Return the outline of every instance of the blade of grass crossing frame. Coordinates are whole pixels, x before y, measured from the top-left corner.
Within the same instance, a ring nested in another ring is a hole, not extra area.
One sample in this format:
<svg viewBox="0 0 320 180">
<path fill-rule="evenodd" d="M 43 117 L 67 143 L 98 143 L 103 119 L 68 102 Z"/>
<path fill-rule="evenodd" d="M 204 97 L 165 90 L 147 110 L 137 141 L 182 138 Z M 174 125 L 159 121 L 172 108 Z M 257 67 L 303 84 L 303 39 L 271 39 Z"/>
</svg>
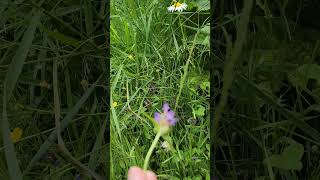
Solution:
<svg viewBox="0 0 320 180">
<path fill-rule="evenodd" d="M 90 169 L 94 171 L 98 164 L 98 160 L 100 157 L 98 153 L 96 152 L 100 149 L 104 138 L 103 137 L 107 126 L 107 122 L 109 121 L 105 120 L 104 119 L 103 124 L 99 133 L 98 137 L 97 137 L 94 145 L 91 152 L 92 152 L 92 153 L 89 160 L 89 165 L 88 165 Z"/>
<path fill-rule="evenodd" d="M 93 26 L 93 22 L 92 7 L 91 0 L 84 0 L 84 6 L 85 22 L 86 32 L 88 36 L 89 37 L 91 33 L 92 33 L 94 28 Z"/>
<path fill-rule="evenodd" d="M 31 47 L 35 32 L 37 26 L 40 20 L 40 12 L 37 12 L 33 17 L 30 22 L 30 24 L 28 28 L 24 34 L 23 38 L 17 50 L 15 55 L 12 60 L 8 68 L 8 71 L 6 75 L 4 87 L 4 94 L 5 92 L 7 98 L 5 103 L 8 102 L 12 94 L 13 90 L 21 72 L 26 58 L 30 48 Z"/>
<path fill-rule="evenodd" d="M 117 132 L 120 140 L 120 142 L 122 142 L 121 133 L 119 123 L 117 116 L 117 115 L 113 106 L 112 107 L 113 100 L 112 91 L 113 93 L 115 89 L 118 81 L 120 77 L 123 66 L 124 65 L 121 65 L 115 78 L 113 82 L 111 90 L 110 103 L 111 111 L 112 115 L 112 119 L 116 127 Z"/>
<path fill-rule="evenodd" d="M 40 21 L 41 12 L 37 11 L 31 19 L 29 26 L 24 33 L 22 40 L 8 68 L 8 71 L 5 78 L 4 87 L 3 105 L 2 116 L 1 126 L 3 134 L 2 133 L 5 150 L 5 156 L 7 161 L 7 165 L 9 170 L 10 178 L 14 180 L 22 180 L 22 174 L 20 170 L 13 143 L 10 138 L 10 129 L 7 115 L 7 111 L 6 106 L 8 101 L 9 101 L 12 94 L 15 86 L 20 75 L 26 58 L 32 43 L 37 26 Z"/>
<path fill-rule="evenodd" d="M 63 129 L 67 127 L 68 125 L 72 120 L 89 97 L 93 92 L 98 82 L 100 82 L 105 79 L 106 75 L 104 74 L 103 73 L 93 85 L 89 88 L 86 91 L 82 96 L 80 99 L 68 113 L 61 122 L 62 128 Z M 57 135 L 56 130 L 53 130 L 47 140 L 43 143 L 26 168 L 23 173 L 25 174 L 27 172 L 32 168 L 37 161 L 41 159 L 41 158 L 47 151 L 57 138 L 56 133 Z"/>
<path fill-rule="evenodd" d="M 294 124 L 300 129 L 315 140 L 315 141 L 319 142 L 320 140 L 320 132 L 316 129 L 311 126 L 303 120 L 303 116 L 301 114 L 290 111 L 286 109 L 282 106 L 278 104 L 274 96 L 268 94 L 262 90 L 256 85 L 245 77 L 241 75 L 237 77 L 240 78 L 246 83 L 248 87 L 250 87 L 255 91 L 258 96 L 262 98 L 267 102 L 271 104 L 272 106 L 276 107 L 278 111 L 290 121 Z"/>
</svg>

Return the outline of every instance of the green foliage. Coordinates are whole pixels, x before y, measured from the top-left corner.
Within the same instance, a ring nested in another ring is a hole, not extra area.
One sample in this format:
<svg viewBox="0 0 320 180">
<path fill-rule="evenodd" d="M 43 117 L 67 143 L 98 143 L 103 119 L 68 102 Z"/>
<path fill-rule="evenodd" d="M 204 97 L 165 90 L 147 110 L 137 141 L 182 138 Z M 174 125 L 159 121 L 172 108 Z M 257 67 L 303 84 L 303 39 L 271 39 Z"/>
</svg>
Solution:
<svg viewBox="0 0 320 180">
<path fill-rule="evenodd" d="M 297 143 L 293 143 L 291 144 L 285 148 L 281 154 L 274 154 L 267 158 L 269 159 L 263 161 L 269 161 L 272 167 L 275 167 L 287 170 L 301 170 L 302 168 L 302 164 L 301 159 L 303 155 L 304 151 L 303 145 Z"/>
<path fill-rule="evenodd" d="M 89 0 L 73 1 L 61 1 L 55 0 L 48 2 L 41 0 L 33 1 L 1 1 L 0 6 L 0 84 L 1 130 L 0 153 L 0 178 L 7 179 L 74 179 L 80 170 L 75 168 L 68 160 L 64 159 L 56 145 L 55 112 L 58 107 L 53 102 L 53 90 L 52 86 L 53 72 L 52 62 L 56 61 L 58 65 L 58 87 L 61 113 L 60 117 L 64 131 L 62 137 L 68 149 L 72 156 L 103 176 L 108 174 L 106 169 L 107 159 L 106 154 L 107 146 L 105 136 L 107 125 L 106 119 L 107 115 L 106 110 L 108 103 L 105 98 L 106 90 L 106 73 L 107 69 L 106 58 L 107 54 L 106 39 L 106 18 L 107 10 L 105 1 L 93 1 Z M 10 134 L 15 128 L 21 128 L 23 132 L 19 141 L 13 143 Z"/>
<path fill-rule="evenodd" d="M 208 49 L 210 45 L 209 40 L 210 42 L 210 23 L 207 24 L 202 28 L 200 30 L 201 33 L 200 34 L 198 38 L 197 37 L 197 42 L 195 43 L 200 44 L 206 46 Z"/>
<path fill-rule="evenodd" d="M 197 106 L 197 109 L 192 112 L 197 116 L 204 116 L 205 115 L 204 111 L 205 113 L 205 107 L 201 106 Z"/>
<path fill-rule="evenodd" d="M 210 10 L 210 1 L 208 0 L 194 0 L 196 1 L 191 1 L 189 6 L 191 6 L 188 8 L 193 9 L 191 8 L 196 7 L 198 11 L 205 11 Z"/>
<path fill-rule="evenodd" d="M 317 14 L 318 10 L 314 11 L 318 6 L 313 3 L 314 9 L 304 1 L 270 1 L 258 0 L 253 7 L 248 25 L 249 31 L 239 56 L 239 60 L 234 66 L 231 73 L 234 77 L 229 91 L 223 91 L 223 87 L 229 82 L 231 75 L 226 72 L 224 67 L 230 65 L 230 59 L 237 48 L 237 40 L 243 38 L 243 33 L 240 29 L 240 24 L 243 13 L 241 10 L 242 4 L 234 1 L 226 1 L 216 8 L 218 17 L 214 21 L 215 37 L 213 45 L 214 69 L 214 93 L 213 106 L 215 110 L 224 93 L 228 95 L 219 126 L 215 128 L 217 136 L 215 158 L 214 172 L 222 179 L 309 179 L 320 176 L 318 151 L 310 150 L 311 147 L 319 147 L 320 133 L 320 127 L 318 122 L 320 97 L 319 78 L 320 71 L 319 56 L 319 23 L 311 23 L 310 14 Z M 292 139 L 296 142 L 279 149 L 283 137 Z"/>
<path fill-rule="evenodd" d="M 113 166 L 111 172 L 111 179 L 126 179 L 127 173 L 130 166 L 142 166 L 148 150 L 156 134 L 153 128 L 158 126 L 153 118 L 155 112 L 160 112 L 164 102 L 168 102 L 170 106 L 175 112 L 179 120 L 176 126 L 172 128 L 171 132 L 161 138 L 150 159 L 149 169 L 155 172 L 160 179 L 174 179 L 197 178 L 203 179 L 209 176 L 209 141 L 207 129 L 209 125 L 208 117 L 209 107 L 208 103 L 210 82 L 209 73 L 204 70 L 204 63 L 209 60 L 209 14 L 201 14 L 200 9 L 194 8 L 187 0 L 188 11 L 179 13 L 172 13 L 166 12 L 170 2 L 159 1 L 139 1 L 139 4 L 132 0 L 113 1 L 111 7 L 111 66 L 112 100 L 118 102 L 118 106 L 111 109 L 111 162 Z M 196 123 L 187 120 L 195 116 L 198 118 Z M 121 76 L 117 75 L 121 69 Z M 208 5 L 209 1 L 203 1 Z"/>
<path fill-rule="evenodd" d="M 317 81 L 317 83 L 320 83 L 320 65 L 316 64 L 304 64 L 298 68 L 297 69 L 290 77 L 290 79 L 294 85 L 303 89 L 307 87 L 308 80 L 313 79 Z"/>
</svg>

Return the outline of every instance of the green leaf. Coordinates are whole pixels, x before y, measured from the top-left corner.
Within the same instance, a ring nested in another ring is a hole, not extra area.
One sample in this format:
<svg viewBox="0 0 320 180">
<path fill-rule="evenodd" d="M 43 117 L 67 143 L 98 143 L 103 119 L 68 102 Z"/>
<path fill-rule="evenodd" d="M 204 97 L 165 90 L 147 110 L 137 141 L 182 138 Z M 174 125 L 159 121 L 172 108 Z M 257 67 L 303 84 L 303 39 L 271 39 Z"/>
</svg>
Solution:
<svg viewBox="0 0 320 180">
<path fill-rule="evenodd" d="M 209 81 L 205 81 L 200 84 L 200 88 L 203 90 L 209 90 L 210 86 L 210 82 Z"/>
<path fill-rule="evenodd" d="M 196 42 L 196 44 L 199 44 L 209 47 L 210 43 L 210 36 L 208 35 L 200 34 L 197 39 Z"/>
<path fill-rule="evenodd" d="M 289 75 L 289 78 L 294 85 L 303 88 L 305 88 L 309 79 L 314 79 L 318 81 L 319 83 L 320 79 L 320 66 L 316 64 L 305 64 L 301 66 L 295 71 L 295 72 Z"/>
<path fill-rule="evenodd" d="M 200 29 L 200 34 L 199 34 L 197 39 L 196 40 L 196 44 L 199 44 L 204 45 L 208 47 L 210 46 L 210 23 L 208 23 Z"/>
<path fill-rule="evenodd" d="M 268 159 L 272 167 L 276 167 L 281 169 L 290 170 L 301 170 L 302 168 L 302 162 L 300 161 L 303 155 L 304 151 L 303 145 L 297 143 L 293 143 L 284 149 L 284 151 L 279 155 L 280 154 L 275 154 L 269 157 Z"/>
<path fill-rule="evenodd" d="M 197 116 L 204 116 L 205 115 L 204 111 L 205 113 L 205 107 L 204 107 L 200 105 L 201 106 L 198 106 L 197 110 L 194 111 L 194 114 Z"/>
</svg>

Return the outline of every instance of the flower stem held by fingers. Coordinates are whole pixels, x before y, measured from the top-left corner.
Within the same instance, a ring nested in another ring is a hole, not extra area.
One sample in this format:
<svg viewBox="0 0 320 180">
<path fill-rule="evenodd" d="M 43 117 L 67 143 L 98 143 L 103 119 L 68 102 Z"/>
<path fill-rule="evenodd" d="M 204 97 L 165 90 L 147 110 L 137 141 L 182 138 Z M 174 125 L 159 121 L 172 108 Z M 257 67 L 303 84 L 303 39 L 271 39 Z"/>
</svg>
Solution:
<svg viewBox="0 0 320 180">
<path fill-rule="evenodd" d="M 153 141 L 152 145 L 151 145 L 145 158 L 143 169 L 145 171 L 146 171 L 148 166 L 151 155 L 159 140 L 161 136 L 161 132 L 159 131 L 156 136 L 154 140 Z"/>
<path fill-rule="evenodd" d="M 175 112 L 171 110 L 168 104 L 169 103 L 164 103 L 163 107 L 162 108 L 163 112 L 161 113 L 158 112 L 154 113 L 154 120 L 156 121 L 155 126 L 155 127 L 157 134 L 150 147 L 147 153 L 144 163 L 143 170 L 145 171 L 147 170 L 149 161 L 153 151 L 157 144 L 161 136 L 167 134 L 170 130 L 170 128 L 176 124 L 178 120 L 179 119 L 175 118 Z"/>
</svg>

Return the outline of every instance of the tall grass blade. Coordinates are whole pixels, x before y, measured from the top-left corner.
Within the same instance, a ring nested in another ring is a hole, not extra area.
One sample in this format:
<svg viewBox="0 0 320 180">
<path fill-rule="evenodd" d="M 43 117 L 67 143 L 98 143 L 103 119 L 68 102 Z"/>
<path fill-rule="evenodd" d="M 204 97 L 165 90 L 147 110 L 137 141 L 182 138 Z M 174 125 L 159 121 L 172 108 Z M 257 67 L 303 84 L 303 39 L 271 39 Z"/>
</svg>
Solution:
<svg viewBox="0 0 320 180">
<path fill-rule="evenodd" d="M 102 74 L 94 84 L 89 88 L 86 91 L 80 99 L 75 105 L 68 113 L 64 118 L 61 123 L 62 125 L 62 129 L 65 129 L 72 120 L 89 97 L 93 92 L 95 90 L 96 86 L 101 80 L 106 78 L 105 76 L 107 75 L 103 74 Z M 48 138 L 41 146 L 30 162 L 27 167 L 24 171 L 24 174 L 30 170 L 35 164 L 36 162 L 40 160 L 40 159 L 47 151 L 57 138 L 56 134 L 57 134 L 55 129 L 50 135 Z"/>
<path fill-rule="evenodd" d="M 35 33 L 37 26 L 40 21 L 41 12 L 37 12 L 31 19 L 30 24 L 28 28 L 25 32 L 22 39 L 21 43 L 18 48 L 15 55 L 12 60 L 8 68 L 8 71 L 5 78 L 4 86 L 3 105 L 1 125 L 2 130 L 3 134 L 3 139 L 5 150 L 5 154 L 10 175 L 11 179 L 16 180 L 22 180 L 22 174 L 19 165 L 14 146 L 10 138 L 10 129 L 7 114 L 7 108 L 6 108 L 8 101 L 9 101 L 21 72 L 26 58 L 32 43 Z"/>
</svg>

